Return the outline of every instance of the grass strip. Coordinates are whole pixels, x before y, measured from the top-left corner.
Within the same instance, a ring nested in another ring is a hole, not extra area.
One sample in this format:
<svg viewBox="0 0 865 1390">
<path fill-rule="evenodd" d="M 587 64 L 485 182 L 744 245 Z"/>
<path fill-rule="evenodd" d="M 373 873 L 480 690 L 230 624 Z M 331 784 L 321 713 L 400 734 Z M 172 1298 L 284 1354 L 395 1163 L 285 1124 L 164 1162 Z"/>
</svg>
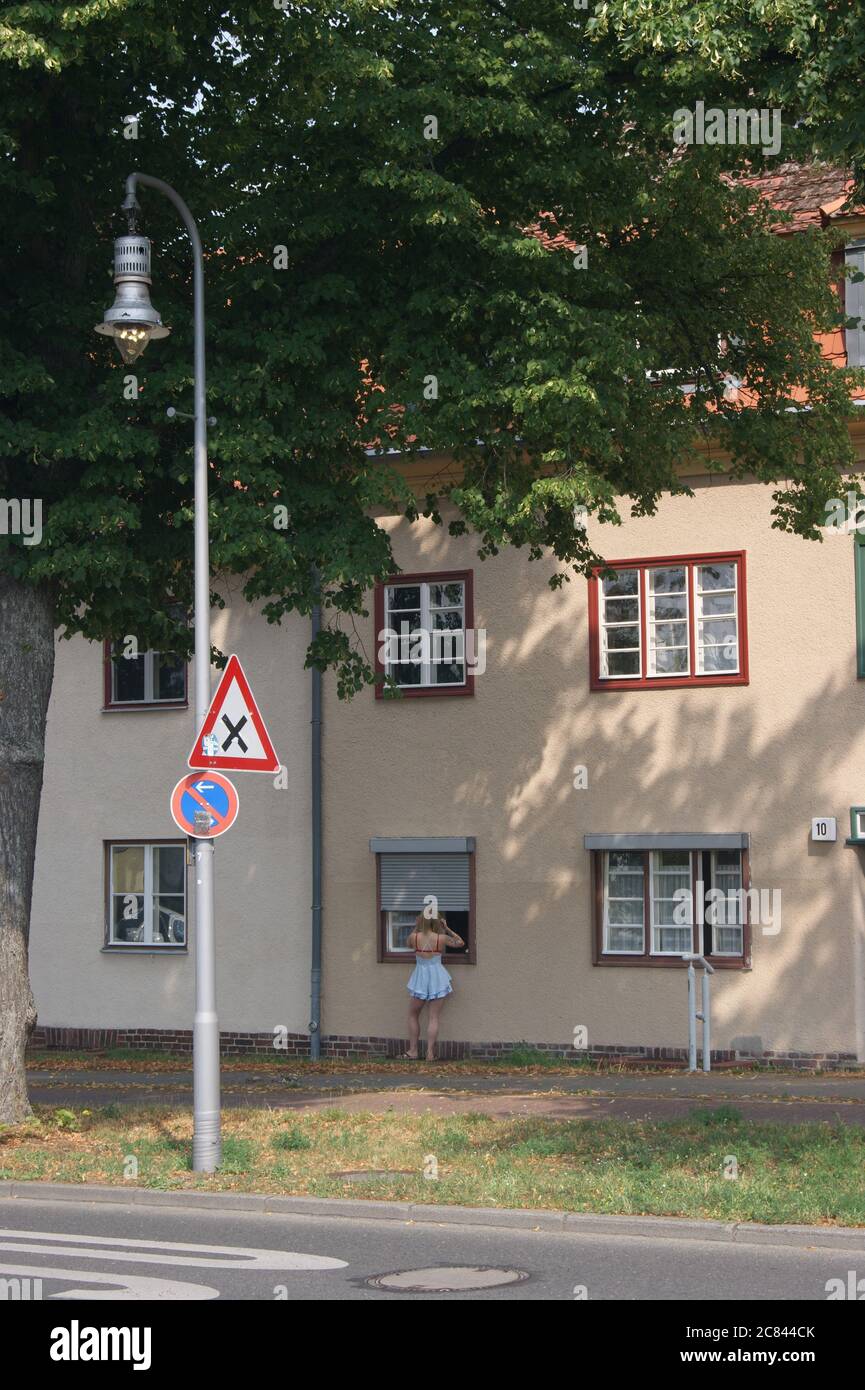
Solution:
<svg viewBox="0 0 865 1390">
<path fill-rule="evenodd" d="M 31 1121 L 0 1129 L 0 1180 L 138 1185 L 163 1190 L 204 1190 L 296 1195 L 365 1197 L 431 1203 L 675 1216 L 768 1223 L 865 1225 L 865 1130 L 826 1122 L 797 1125 L 751 1122 L 732 1106 L 692 1111 L 687 1117 L 668 1121 L 558 1120 L 537 1117 L 499 1118 L 471 1113 L 458 1116 L 351 1112 L 335 1107 L 302 1114 L 273 1110 L 229 1110 L 223 1116 L 223 1166 L 216 1175 L 197 1175 L 190 1170 L 191 1118 L 187 1109 L 109 1105 L 97 1110 L 38 1107 Z M 409 1169 L 409 1173 L 347 1184 L 335 1172 Z"/>
</svg>

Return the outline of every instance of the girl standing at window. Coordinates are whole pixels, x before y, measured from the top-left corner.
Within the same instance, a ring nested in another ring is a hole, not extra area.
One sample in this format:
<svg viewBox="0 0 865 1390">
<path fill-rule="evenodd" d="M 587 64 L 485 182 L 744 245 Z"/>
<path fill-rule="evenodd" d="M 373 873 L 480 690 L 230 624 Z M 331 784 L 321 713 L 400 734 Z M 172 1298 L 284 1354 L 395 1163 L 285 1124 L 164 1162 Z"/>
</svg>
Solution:
<svg viewBox="0 0 865 1390">
<path fill-rule="evenodd" d="M 420 1015 L 425 1005 L 429 1004 L 426 1061 L 434 1061 L 440 1014 L 447 997 L 453 992 L 451 976 L 442 963 L 442 952 L 448 944 L 458 947 L 465 946 L 463 940 L 449 928 L 445 919 L 439 915 L 430 920 L 422 913 L 417 916 L 414 930 L 407 939 L 408 948 L 416 950 L 416 963 L 407 985 L 411 998 L 408 1020 L 409 1036 L 409 1049 L 404 1056 L 417 1061 L 420 1029 Z"/>
</svg>

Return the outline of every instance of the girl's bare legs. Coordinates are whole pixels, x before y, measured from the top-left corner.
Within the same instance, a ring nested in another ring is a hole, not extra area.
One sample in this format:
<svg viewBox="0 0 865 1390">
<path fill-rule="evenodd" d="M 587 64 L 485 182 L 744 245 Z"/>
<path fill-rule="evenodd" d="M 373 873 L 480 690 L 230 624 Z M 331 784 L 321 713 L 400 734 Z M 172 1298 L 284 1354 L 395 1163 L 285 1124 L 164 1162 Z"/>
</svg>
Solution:
<svg viewBox="0 0 865 1390">
<path fill-rule="evenodd" d="M 409 1046 L 407 1055 L 413 1059 L 417 1059 L 420 1029 L 420 1014 L 426 1001 L 412 997 L 410 1001 L 408 1020 Z"/>
<path fill-rule="evenodd" d="M 427 1061 L 435 1061 L 435 1047 L 437 1039 L 441 1010 L 446 1001 L 446 997 L 429 1001 L 429 1010 L 427 1030 Z"/>
</svg>

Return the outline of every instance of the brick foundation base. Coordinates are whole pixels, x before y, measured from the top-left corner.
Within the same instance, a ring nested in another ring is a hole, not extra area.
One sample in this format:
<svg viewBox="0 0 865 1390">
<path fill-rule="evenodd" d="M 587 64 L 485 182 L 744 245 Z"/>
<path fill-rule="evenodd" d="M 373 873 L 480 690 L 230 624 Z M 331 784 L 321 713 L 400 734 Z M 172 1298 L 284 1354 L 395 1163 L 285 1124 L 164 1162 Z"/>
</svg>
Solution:
<svg viewBox="0 0 865 1390">
<path fill-rule="evenodd" d="M 599 1062 L 665 1066 L 687 1064 L 687 1048 L 610 1045 L 598 1045 L 577 1054 L 569 1044 L 556 1043 L 444 1041 L 437 1043 L 437 1054 L 441 1060 L 499 1061 L 509 1052 L 530 1050 L 540 1052 L 549 1057 L 573 1060 L 578 1055 Z M 73 1051 L 119 1048 L 186 1053 L 192 1052 L 192 1030 L 70 1028 L 66 1027 L 36 1027 L 29 1046 L 34 1049 Z M 759 1054 L 744 1054 L 728 1050 L 712 1050 L 712 1066 L 738 1066 L 750 1064 L 788 1069 L 837 1071 L 856 1065 L 855 1053 L 764 1052 Z M 256 1056 L 308 1058 L 310 1042 L 308 1033 L 281 1034 L 276 1045 L 273 1033 L 225 1032 L 220 1034 L 220 1046 L 223 1057 Z M 407 1038 L 324 1035 L 322 1039 L 322 1057 L 332 1059 L 359 1060 L 398 1056 L 406 1050 Z"/>
</svg>

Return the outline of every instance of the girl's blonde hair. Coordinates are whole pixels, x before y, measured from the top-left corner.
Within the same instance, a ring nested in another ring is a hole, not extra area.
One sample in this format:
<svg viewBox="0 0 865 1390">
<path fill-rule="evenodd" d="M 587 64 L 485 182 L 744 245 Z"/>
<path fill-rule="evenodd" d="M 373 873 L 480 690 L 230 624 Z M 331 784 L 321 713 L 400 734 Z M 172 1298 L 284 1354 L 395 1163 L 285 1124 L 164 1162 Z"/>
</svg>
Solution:
<svg viewBox="0 0 865 1390">
<path fill-rule="evenodd" d="M 425 931 L 429 933 L 444 934 L 444 929 L 446 925 L 445 919 L 439 915 L 433 919 L 428 919 L 422 911 L 415 920 L 415 932 L 421 932 Z"/>
</svg>

